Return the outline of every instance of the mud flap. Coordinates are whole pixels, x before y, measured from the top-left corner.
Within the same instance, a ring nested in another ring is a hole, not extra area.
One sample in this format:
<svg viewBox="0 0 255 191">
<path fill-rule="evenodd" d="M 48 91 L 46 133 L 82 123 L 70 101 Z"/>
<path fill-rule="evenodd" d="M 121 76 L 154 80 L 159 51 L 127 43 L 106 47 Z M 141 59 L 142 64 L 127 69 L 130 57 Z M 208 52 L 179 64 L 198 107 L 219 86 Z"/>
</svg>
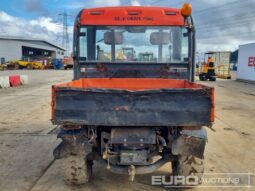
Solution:
<svg viewBox="0 0 255 191">
<path fill-rule="evenodd" d="M 201 128 L 200 130 L 184 130 L 181 132 L 181 136 L 180 136 L 173 141 L 172 148 L 172 154 L 175 155 L 192 155 L 201 159 L 205 158 L 204 157 L 204 152 L 207 139 L 207 133 L 205 128 Z"/>
<path fill-rule="evenodd" d="M 86 131 L 84 130 L 66 130 L 62 129 L 60 133 L 58 134 L 58 138 L 62 138 L 62 142 L 54 149 L 53 153 L 54 159 L 59 159 L 64 158 L 72 154 L 75 155 L 86 156 L 87 154 L 92 152 L 92 144 L 91 146 L 88 142 L 88 140 L 86 137 Z"/>
</svg>

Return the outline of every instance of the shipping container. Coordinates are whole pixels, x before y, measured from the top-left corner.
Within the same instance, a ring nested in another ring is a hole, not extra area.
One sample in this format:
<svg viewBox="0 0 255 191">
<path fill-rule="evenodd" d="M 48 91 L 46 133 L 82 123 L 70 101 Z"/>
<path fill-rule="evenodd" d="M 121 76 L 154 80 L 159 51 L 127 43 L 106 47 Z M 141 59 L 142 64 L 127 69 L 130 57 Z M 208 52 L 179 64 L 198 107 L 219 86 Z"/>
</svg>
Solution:
<svg viewBox="0 0 255 191">
<path fill-rule="evenodd" d="M 251 44 L 240 45 L 239 48 L 238 64 L 237 73 L 237 79 L 239 80 L 254 81 L 255 83 L 255 43 L 249 43 Z"/>
</svg>

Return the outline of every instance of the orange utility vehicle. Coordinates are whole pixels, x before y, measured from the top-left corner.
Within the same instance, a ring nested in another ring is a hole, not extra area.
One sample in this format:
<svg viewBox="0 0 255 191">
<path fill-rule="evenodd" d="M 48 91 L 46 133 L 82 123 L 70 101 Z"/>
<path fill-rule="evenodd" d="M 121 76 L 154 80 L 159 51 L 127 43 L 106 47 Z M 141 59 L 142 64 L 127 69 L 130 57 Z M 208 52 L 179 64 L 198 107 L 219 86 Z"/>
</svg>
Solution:
<svg viewBox="0 0 255 191">
<path fill-rule="evenodd" d="M 74 81 L 53 86 L 52 91 L 52 123 L 60 126 L 61 130 L 58 136 L 63 141 L 54 151 L 54 159 L 63 159 L 66 182 L 73 184 L 82 184 L 88 182 L 92 174 L 93 160 L 99 160 L 112 172 L 130 175 L 130 180 L 134 180 L 135 174 L 151 173 L 168 162 L 172 162 L 172 169 L 168 171 L 176 176 L 194 176 L 194 182 L 198 184 L 204 169 L 203 162 L 205 145 L 207 140 L 207 134 L 204 126 L 211 127 L 214 121 L 214 88 L 208 87 L 194 83 L 195 65 L 195 27 L 191 15 L 191 4 L 186 4 L 180 9 L 161 7 L 111 7 L 87 9 L 82 10 L 77 17 L 74 28 Z M 131 59 L 117 59 L 118 50 L 122 50 L 126 47 L 132 48 L 133 55 Z M 138 55 L 145 52 L 153 53 L 154 58 L 146 61 L 140 60 Z"/>
</svg>

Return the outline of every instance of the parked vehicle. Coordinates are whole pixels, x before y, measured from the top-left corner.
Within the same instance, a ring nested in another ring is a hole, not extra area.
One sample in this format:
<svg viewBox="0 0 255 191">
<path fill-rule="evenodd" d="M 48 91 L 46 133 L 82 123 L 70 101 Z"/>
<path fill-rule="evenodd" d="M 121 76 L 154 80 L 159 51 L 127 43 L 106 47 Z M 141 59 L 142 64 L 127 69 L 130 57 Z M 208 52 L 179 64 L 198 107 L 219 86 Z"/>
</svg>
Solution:
<svg viewBox="0 0 255 191">
<path fill-rule="evenodd" d="M 191 4 L 184 4 L 182 9 L 155 7 L 117 7 L 84 9 L 79 13 L 74 26 L 74 81 L 52 86 L 52 123 L 61 127 L 58 137 L 62 139 L 62 143 L 57 146 L 54 151 L 54 159 L 63 159 L 65 179 L 69 184 L 82 184 L 88 182 L 92 175 L 93 160 L 99 160 L 112 172 L 129 175 L 130 180 L 134 180 L 136 174 L 151 173 L 168 162 L 172 162 L 172 169 L 168 170 L 176 176 L 195 176 L 196 180 L 200 180 L 204 170 L 203 161 L 207 135 L 206 130 L 203 126 L 212 127 L 214 120 L 214 88 L 194 83 L 195 73 L 195 28 L 191 14 Z M 152 52 L 154 56 L 153 60 L 140 61 L 122 60 L 117 59 L 117 50 L 127 46 L 137 53 Z M 106 60 L 98 60 L 101 51 L 110 55 Z"/>
<path fill-rule="evenodd" d="M 200 80 L 203 81 L 209 80 L 212 81 L 216 81 L 216 76 L 215 69 L 216 71 L 215 62 L 215 58 L 213 58 L 214 53 L 205 53 L 205 59 L 203 63 L 201 63 L 199 77 Z"/>
<path fill-rule="evenodd" d="M 73 69 L 74 62 L 72 57 L 65 57 L 62 62 L 63 62 L 64 68 L 65 70 L 69 69 Z"/>
<path fill-rule="evenodd" d="M 6 64 L 0 64 L 0 71 L 4 71 L 6 68 Z"/>
<path fill-rule="evenodd" d="M 17 60 L 9 62 L 7 68 L 16 69 L 24 69 L 24 68 L 32 70 L 33 69 L 44 69 L 43 63 L 39 61 L 30 61 L 20 60 Z"/>
</svg>

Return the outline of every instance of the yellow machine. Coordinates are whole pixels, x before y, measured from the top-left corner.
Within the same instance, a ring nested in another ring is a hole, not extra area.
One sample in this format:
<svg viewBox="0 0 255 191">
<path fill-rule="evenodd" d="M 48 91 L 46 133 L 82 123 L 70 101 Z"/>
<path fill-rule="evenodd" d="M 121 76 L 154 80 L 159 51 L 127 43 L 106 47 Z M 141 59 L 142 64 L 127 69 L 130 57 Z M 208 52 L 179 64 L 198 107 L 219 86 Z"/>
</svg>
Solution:
<svg viewBox="0 0 255 191">
<path fill-rule="evenodd" d="M 205 81 L 209 79 L 211 81 L 216 81 L 215 64 L 215 59 L 211 57 L 213 56 L 213 55 L 209 53 L 206 53 L 205 55 L 205 59 L 204 63 L 202 63 L 200 67 L 199 78 L 201 81 Z M 207 56 L 207 60 L 206 62 L 206 58 Z"/>
<path fill-rule="evenodd" d="M 230 62 L 231 52 L 229 51 L 210 51 L 206 53 L 205 54 L 204 59 L 205 59 L 203 64 L 200 67 L 199 75 L 200 79 L 201 80 L 205 80 L 209 79 L 210 75 L 214 75 L 212 71 L 214 71 L 215 75 L 218 78 L 227 79 L 231 79 L 230 68 Z M 212 66 L 209 66 L 209 63 L 214 63 L 210 65 Z M 209 70 L 210 71 L 209 74 L 207 74 Z M 211 58 L 211 60 L 208 59 Z"/>
<path fill-rule="evenodd" d="M 121 48 L 117 50 L 116 55 L 116 60 L 123 61 L 131 61 L 135 59 L 135 52 L 133 48 Z M 111 55 L 112 57 L 111 53 L 104 52 L 103 50 L 98 49 L 98 60 L 108 61 L 111 60 Z"/>
<path fill-rule="evenodd" d="M 6 65 L 4 64 L 0 64 L 0 71 L 2 71 L 6 69 Z"/>
<path fill-rule="evenodd" d="M 15 69 L 21 69 L 25 68 L 33 70 L 31 69 L 44 69 L 44 67 L 42 63 L 37 61 L 26 61 L 20 60 L 16 60 L 14 61 L 13 61 L 9 63 L 9 67 L 13 67 Z"/>
</svg>

